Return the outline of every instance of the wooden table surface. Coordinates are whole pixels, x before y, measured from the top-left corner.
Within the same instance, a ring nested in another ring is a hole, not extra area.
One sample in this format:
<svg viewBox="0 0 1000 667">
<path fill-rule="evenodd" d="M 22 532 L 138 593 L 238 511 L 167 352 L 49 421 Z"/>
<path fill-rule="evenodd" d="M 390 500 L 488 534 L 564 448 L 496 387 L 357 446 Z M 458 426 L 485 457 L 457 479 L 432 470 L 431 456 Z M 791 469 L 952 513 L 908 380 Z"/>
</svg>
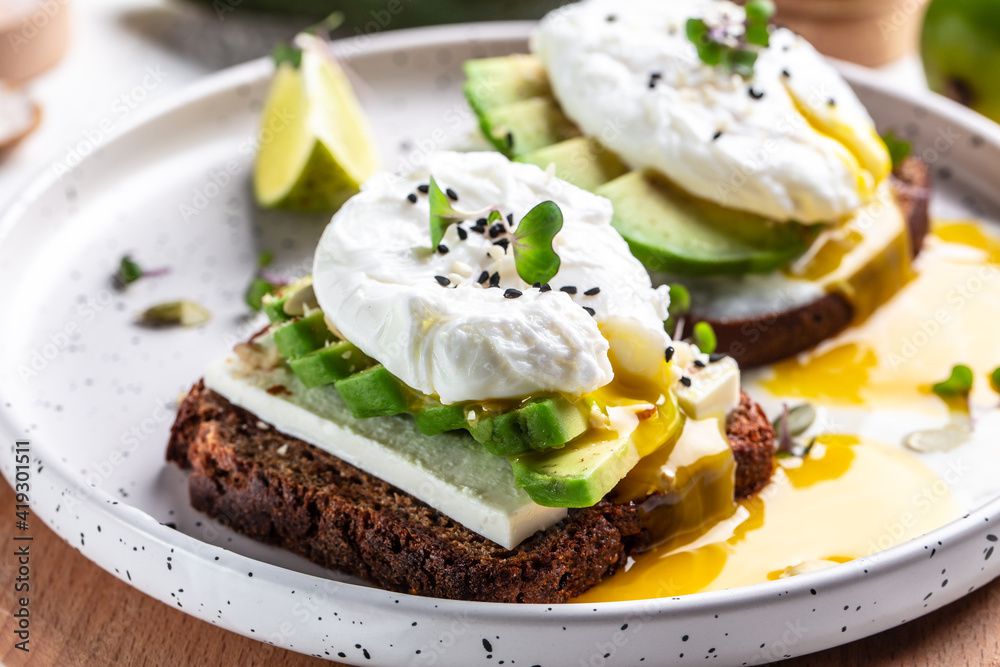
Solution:
<svg viewBox="0 0 1000 667">
<path fill-rule="evenodd" d="M 333 664 L 259 643 L 198 620 L 143 594 L 100 569 L 36 520 L 32 527 L 32 585 L 36 590 L 31 603 L 31 651 L 27 654 L 14 648 L 13 581 L 15 566 L 12 551 L 13 522 L 5 518 L 0 525 L 0 638 L 0 662 L 8 667 L 139 665 L 267 665 L 271 667 L 316 667 Z M 987 587 L 929 615 L 895 629 L 838 648 L 782 663 L 789 666 L 976 665 L 1000 667 L 1000 578 Z M 6 482 L 0 481 L 0 511 L 7 517 L 13 512 L 14 496 Z"/>
</svg>

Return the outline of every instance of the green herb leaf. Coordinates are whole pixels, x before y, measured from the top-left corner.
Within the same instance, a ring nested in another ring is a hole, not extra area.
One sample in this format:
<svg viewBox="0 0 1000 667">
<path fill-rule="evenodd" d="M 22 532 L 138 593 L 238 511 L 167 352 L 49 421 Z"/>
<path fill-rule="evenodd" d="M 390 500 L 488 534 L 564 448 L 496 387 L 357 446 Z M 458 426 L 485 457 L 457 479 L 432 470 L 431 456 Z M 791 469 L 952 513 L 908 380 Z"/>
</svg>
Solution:
<svg viewBox="0 0 1000 667">
<path fill-rule="evenodd" d="M 881 137 L 887 148 L 891 159 L 893 169 L 897 168 L 909 155 L 912 150 L 912 146 L 910 142 L 900 138 L 896 134 L 894 130 L 889 130 Z"/>
<path fill-rule="evenodd" d="M 668 310 L 671 317 L 684 316 L 690 311 L 691 303 L 691 299 L 689 291 L 683 285 L 677 284 L 669 285 L 669 290 L 670 304 Z"/>
<path fill-rule="evenodd" d="M 668 318 L 664 323 L 664 329 L 669 335 L 674 336 L 678 328 L 678 322 L 688 314 L 691 304 L 691 299 L 689 291 L 683 286 L 679 284 L 669 285 L 670 304 L 668 308 Z"/>
<path fill-rule="evenodd" d="M 1000 393 L 1000 367 L 998 367 L 990 374 L 989 378 L 990 386 L 995 392 Z"/>
<path fill-rule="evenodd" d="M 717 343 L 717 338 L 713 328 L 708 322 L 702 321 L 695 324 L 692 334 L 693 341 L 698 348 L 704 353 L 711 354 L 716 351 Z"/>
<path fill-rule="evenodd" d="M 511 237 L 516 269 L 521 279 L 530 284 L 548 282 L 555 276 L 562 262 L 552 246 L 553 238 L 563 227 L 563 215 L 558 205 L 551 201 L 545 201 L 534 207 L 519 223 L 515 232 Z"/>
<path fill-rule="evenodd" d="M 711 41 L 706 43 L 698 45 L 697 49 L 700 60 L 709 65 L 715 66 L 720 64 L 723 60 L 725 53 L 729 50 L 724 45 Z"/>
<path fill-rule="evenodd" d="M 765 23 L 769 21 L 775 12 L 775 4 L 770 0 L 750 0 L 745 6 L 747 20 L 754 23 L 759 22 Z"/>
<path fill-rule="evenodd" d="M 503 222 L 503 217 L 498 210 L 494 210 L 490 212 L 487 221 L 487 226 L 491 226 L 493 224 L 497 222 Z"/>
<path fill-rule="evenodd" d="M 696 18 L 689 18 L 686 23 L 686 35 L 689 41 L 698 46 L 708 43 L 710 30 L 708 26 L 704 20 Z"/>
<path fill-rule="evenodd" d="M 733 72 L 745 78 L 749 78 L 753 76 L 753 69 L 758 55 L 755 51 L 730 49 L 726 53 L 724 64 Z"/>
<path fill-rule="evenodd" d="M 714 36 L 712 27 L 702 18 L 689 18 L 685 26 L 687 39 L 695 45 L 700 61 L 712 66 L 720 65 L 725 69 L 746 78 L 751 78 L 758 53 L 757 49 L 769 46 L 770 38 L 768 23 L 775 10 L 772 0 L 752 0 L 745 5 L 746 13 L 743 34 L 737 37 L 721 38 Z"/>
<path fill-rule="evenodd" d="M 429 184 L 429 194 L 431 243 L 431 250 L 434 251 L 440 243 L 448 226 L 467 217 L 454 209 L 449 198 L 438 186 L 432 176 Z"/>
<path fill-rule="evenodd" d="M 271 282 L 259 277 L 255 277 L 247 289 L 244 295 L 244 300 L 249 307 L 256 311 L 261 311 L 263 297 L 273 291 L 275 287 Z"/>
<path fill-rule="evenodd" d="M 748 43 L 763 47 L 769 46 L 769 40 L 770 34 L 766 23 L 754 24 L 747 24 L 745 38 Z"/>
<path fill-rule="evenodd" d="M 931 389 L 933 393 L 942 398 L 967 398 L 972 388 L 974 381 L 974 375 L 972 369 L 965 365 L 957 365 L 952 368 L 950 378 L 932 385 Z"/>
<path fill-rule="evenodd" d="M 128 254 L 121 258 L 118 271 L 113 277 L 113 281 L 116 287 L 122 289 L 130 284 L 135 282 L 143 276 L 143 270 Z"/>
<path fill-rule="evenodd" d="M 272 52 L 272 59 L 276 67 L 286 63 L 296 70 L 300 67 L 302 58 L 302 50 L 288 43 L 283 42 L 276 45 Z"/>
<path fill-rule="evenodd" d="M 723 56 L 723 46 L 711 39 L 711 29 L 703 19 L 695 18 L 690 18 L 686 23 L 686 35 L 689 41 L 695 45 L 699 58 L 703 62 L 710 65 L 718 65 Z"/>
</svg>

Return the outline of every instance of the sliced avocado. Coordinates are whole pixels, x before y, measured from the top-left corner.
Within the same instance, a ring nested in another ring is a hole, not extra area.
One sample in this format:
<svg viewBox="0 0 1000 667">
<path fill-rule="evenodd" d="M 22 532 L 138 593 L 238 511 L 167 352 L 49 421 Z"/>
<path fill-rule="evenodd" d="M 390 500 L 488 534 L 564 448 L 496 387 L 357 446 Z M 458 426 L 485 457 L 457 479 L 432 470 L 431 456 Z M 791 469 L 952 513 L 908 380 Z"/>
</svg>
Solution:
<svg viewBox="0 0 1000 667">
<path fill-rule="evenodd" d="M 480 116 L 480 125 L 484 134 L 497 150 L 510 158 L 528 154 L 533 151 L 580 135 L 580 130 L 564 114 L 555 100 L 549 96 L 531 98 L 493 108 Z"/>
<path fill-rule="evenodd" d="M 562 142 L 541 148 L 519 157 L 519 161 L 534 164 L 544 169 L 551 163 L 554 167 L 556 176 L 578 187 L 592 191 L 604 184 L 628 172 L 629 168 L 612 153 L 595 139 L 587 137 L 576 137 Z"/>
<path fill-rule="evenodd" d="M 605 432 L 607 436 L 595 433 L 595 437 L 585 437 L 560 449 L 529 452 L 511 458 L 516 485 L 525 490 L 534 501 L 543 506 L 556 507 L 589 507 L 599 502 L 626 474 L 640 459 L 638 451 L 630 438 L 621 438 L 612 432 Z"/>
<path fill-rule="evenodd" d="M 410 391 L 405 385 L 382 366 L 378 365 L 335 382 L 334 385 L 349 408 L 355 418 L 397 415 L 409 412 L 410 400 Z"/>
<path fill-rule="evenodd" d="M 508 456 L 531 450 L 539 450 L 562 446 L 588 429 L 587 420 L 579 407 L 562 398 L 537 398 L 514 410 L 495 415 L 481 417 L 468 426 L 472 436 L 494 454 Z"/>
<path fill-rule="evenodd" d="M 305 317 L 300 318 L 279 326 L 274 332 L 274 340 L 282 356 L 286 359 L 293 359 L 309 353 L 323 347 L 337 338 L 327 326 L 323 312 L 317 311 Z"/>
<path fill-rule="evenodd" d="M 305 386 L 310 388 L 329 384 L 347 377 L 374 364 L 372 360 L 354 345 L 346 341 L 339 341 L 308 353 L 302 356 L 288 360 L 288 365 Z"/>
<path fill-rule="evenodd" d="M 466 419 L 468 410 L 464 404 L 448 405 L 435 404 L 413 414 L 417 426 L 424 435 L 435 435 L 449 431 L 466 428 L 468 423 Z"/>
<path fill-rule="evenodd" d="M 779 223 L 757 215 L 725 208 L 688 194 L 652 171 L 633 171 L 597 188 L 596 193 L 608 198 L 614 206 L 613 225 L 628 242 L 633 254 L 650 270 L 683 275 L 736 275 L 768 272 L 779 268 L 805 252 L 815 235 L 815 230 L 793 223 Z"/>
<path fill-rule="evenodd" d="M 508 56 L 470 60 L 465 62 L 463 67 L 467 80 L 464 86 L 464 93 L 470 105 L 477 114 L 482 114 L 493 108 L 529 98 L 551 94 L 548 78 L 544 68 L 537 58 L 524 54 L 515 54 Z"/>
</svg>

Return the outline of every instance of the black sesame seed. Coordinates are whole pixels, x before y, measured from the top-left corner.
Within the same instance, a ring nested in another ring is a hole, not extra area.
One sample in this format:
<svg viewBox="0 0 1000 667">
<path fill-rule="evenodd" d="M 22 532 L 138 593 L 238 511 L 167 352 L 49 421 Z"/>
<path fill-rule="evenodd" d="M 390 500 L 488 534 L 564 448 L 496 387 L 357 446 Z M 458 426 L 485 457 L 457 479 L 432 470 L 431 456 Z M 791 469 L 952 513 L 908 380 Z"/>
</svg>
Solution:
<svg viewBox="0 0 1000 667">
<path fill-rule="evenodd" d="M 791 78 L 791 75 L 788 69 L 783 69 L 781 73 L 783 77 L 787 78 Z"/>
<path fill-rule="evenodd" d="M 436 275 L 434 278 L 441 286 L 446 287 L 450 285 L 451 283 L 450 279 L 444 276 Z"/>
<path fill-rule="evenodd" d="M 727 355 L 720 353 L 714 353 L 709 355 L 709 363 L 715 363 L 724 359 Z"/>
<path fill-rule="evenodd" d="M 585 306 L 582 308 L 592 316 L 594 316 L 596 311 L 592 308 Z"/>
<path fill-rule="evenodd" d="M 712 141 L 716 141 L 717 140 L 722 136 L 723 132 L 720 130 L 714 133 L 712 137 Z"/>
<path fill-rule="evenodd" d="M 416 203 L 418 199 L 416 194 L 410 192 L 407 196 L 407 200 L 412 203 Z"/>
<path fill-rule="evenodd" d="M 509 243 L 509 239 L 503 238 L 493 243 L 493 245 L 502 247 L 505 251 L 507 250 Z"/>
<path fill-rule="evenodd" d="M 606 20 L 608 22 L 615 22 L 617 19 L 616 15 L 612 14 L 608 14 L 610 15 L 607 15 Z"/>
<path fill-rule="evenodd" d="M 564 286 L 560 288 L 560 292 L 561 291 L 574 296 L 577 292 L 577 288 L 574 286 Z"/>
<path fill-rule="evenodd" d="M 648 82 L 648 89 L 654 89 L 659 81 L 662 77 L 662 74 L 658 72 L 654 72 L 650 74 Z"/>
<path fill-rule="evenodd" d="M 679 381 L 686 387 L 690 387 L 692 383 L 691 378 L 690 378 L 686 376 L 682 376 Z"/>
<path fill-rule="evenodd" d="M 443 255 L 448 253 L 449 249 L 446 245 L 442 243 L 437 246 L 437 252 L 438 252 Z"/>
<path fill-rule="evenodd" d="M 463 228 L 461 227 L 457 227 L 456 229 L 458 236 L 460 240 L 466 240 L 468 236 L 468 232 Z"/>
<path fill-rule="evenodd" d="M 489 272 L 484 270 L 482 272 L 476 282 L 481 284 L 484 283 L 489 280 L 490 276 Z"/>
<path fill-rule="evenodd" d="M 489 282 L 490 287 L 499 287 L 500 277 L 498 272 L 494 272 L 490 277 Z"/>
<path fill-rule="evenodd" d="M 509 299 L 515 299 L 521 296 L 522 292 L 516 289 L 510 288 L 503 293 L 504 298 Z"/>
<path fill-rule="evenodd" d="M 533 283 L 532 287 L 537 289 L 541 287 L 541 283 L 540 282 L 536 282 L 534 283 Z"/>
<path fill-rule="evenodd" d="M 489 229 L 489 234 L 490 238 L 495 238 L 505 231 L 503 224 L 498 222 L 492 225 Z"/>
<path fill-rule="evenodd" d="M 588 296 L 592 296 L 596 295 L 600 293 L 600 288 L 598 287 L 594 287 L 585 291 L 584 294 Z"/>
<path fill-rule="evenodd" d="M 429 190 L 429 185 L 427 184 L 422 184 L 417 187 L 417 190 L 422 194 L 428 194 Z"/>
<path fill-rule="evenodd" d="M 697 367 L 702 368 L 706 367 L 706 363 L 699 359 L 694 361 L 694 365 Z"/>
<path fill-rule="evenodd" d="M 513 132 L 507 132 L 506 137 L 506 141 L 508 148 L 513 148 L 514 142 L 514 137 L 512 133 Z"/>
<path fill-rule="evenodd" d="M 757 91 L 752 87 L 748 88 L 748 93 L 751 98 L 755 100 L 763 99 L 764 95 L 764 91 Z"/>
<path fill-rule="evenodd" d="M 829 98 L 827 101 L 828 106 L 835 107 L 836 105 L 836 100 L 833 98 Z"/>
<path fill-rule="evenodd" d="M 449 198 L 454 201 L 458 201 L 458 196 L 455 192 L 455 191 L 450 188 L 445 189 L 445 193 L 448 197 Z"/>
<path fill-rule="evenodd" d="M 544 283 L 539 287 L 540 292 L 547 292 L 551 291 L 551 287 L 548 283 Z"/>
<path fill-rule="evenodd" d="M 513 213 L 509 213 L 506 217 L 507 222 L 508 226 L 512 227 L 513 225 L 513 219 L 514 221 Z"/>
<path fill-rule="evenodd" d="M 665 360 L 667 363 L 671 361 L 675 351 L 674 347 L 670 346 L 665 349 Z"/>
<path fill-rule="evenodd" d="M 480 218 L 476 221 L 475 225 L 478 226 L 485 228 L 488 222 L 487 218 Z"/>
</svg>

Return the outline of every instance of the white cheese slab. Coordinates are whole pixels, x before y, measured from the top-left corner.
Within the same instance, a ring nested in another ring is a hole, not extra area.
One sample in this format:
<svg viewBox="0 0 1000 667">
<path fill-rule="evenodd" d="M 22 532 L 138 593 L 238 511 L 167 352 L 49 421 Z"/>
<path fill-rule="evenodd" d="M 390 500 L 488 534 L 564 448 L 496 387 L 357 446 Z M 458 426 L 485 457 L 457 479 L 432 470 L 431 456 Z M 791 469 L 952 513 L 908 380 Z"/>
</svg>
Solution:
<svg viewBox="0 0 1000 667">
<path fill-rule="evenodd" d="M 539 506 L 523 490 L 516 488 L 509 460 L 491 454 L 465 433 L 447 433 L 429 437 L 420 433 L 412 419 L 405 416 L 355 419 L 332 385 L 308 390 L 287 368 L 247 373 L 245 366 L 235 358 L 227 357 L 212 363 L 205 372 L 205 385 L 234 404 L 251 412 L 280 431 L 316 446 L 412 495 L 480 535 L 510 550 L 537 531 L 546 529 L 565 518 L 567 509 Z M 275 385 L 284 385 L 291 394 L 276 396 L 265 391 Z"/>
</svg>

